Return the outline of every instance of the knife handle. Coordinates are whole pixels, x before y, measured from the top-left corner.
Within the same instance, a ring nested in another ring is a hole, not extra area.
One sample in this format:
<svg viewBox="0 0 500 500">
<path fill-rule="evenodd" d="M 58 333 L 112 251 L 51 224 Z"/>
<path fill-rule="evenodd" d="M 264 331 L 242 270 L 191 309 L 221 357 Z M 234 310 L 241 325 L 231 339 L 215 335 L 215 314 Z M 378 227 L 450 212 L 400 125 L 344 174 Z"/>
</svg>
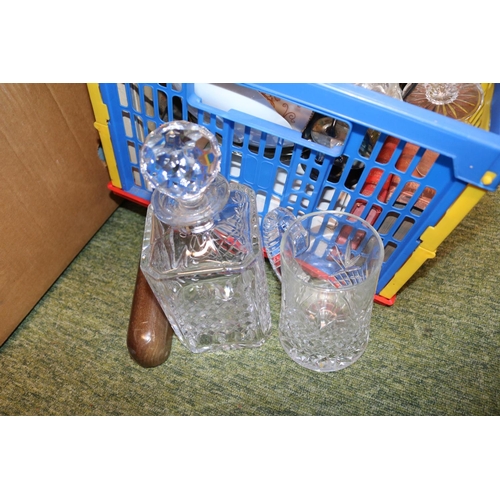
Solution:
<svg viewBox="0 0 500 500">
<path fill-rule="evenodd" d="M 173 330 L 139 266 L 138 270 L 129 323 L 127 338 L 127 347 L 132 358 L 140 365 L 145 368 L 150 368 L 158 366 L 165 362 L 170 353 L 173 334 Z"/>
</svg>

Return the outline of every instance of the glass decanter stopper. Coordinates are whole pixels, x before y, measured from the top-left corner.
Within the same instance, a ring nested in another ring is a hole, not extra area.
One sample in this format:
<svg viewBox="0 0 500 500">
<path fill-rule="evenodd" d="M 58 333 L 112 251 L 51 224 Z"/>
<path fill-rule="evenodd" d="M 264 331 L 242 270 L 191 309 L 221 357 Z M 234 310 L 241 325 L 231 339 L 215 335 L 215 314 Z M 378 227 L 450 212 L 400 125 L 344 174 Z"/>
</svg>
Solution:
<svg viewBox="0 0 500 500">
<path fill-rule="evenodd" d="M 269 336 L 271 323 L 268 293 L 254 190 L 237 183 L 229 183 L 220 173 L 221 152 L 216 139 L 207 128 L 185 121 L 174 121 L 162 125 L 148 135 L 140 152 L 141 174 L 154 190 L 147 213 L 141 258 L 141 268 L 175 333 L 184 346 L 196 353 L 261 346 Z"/>
</svg>

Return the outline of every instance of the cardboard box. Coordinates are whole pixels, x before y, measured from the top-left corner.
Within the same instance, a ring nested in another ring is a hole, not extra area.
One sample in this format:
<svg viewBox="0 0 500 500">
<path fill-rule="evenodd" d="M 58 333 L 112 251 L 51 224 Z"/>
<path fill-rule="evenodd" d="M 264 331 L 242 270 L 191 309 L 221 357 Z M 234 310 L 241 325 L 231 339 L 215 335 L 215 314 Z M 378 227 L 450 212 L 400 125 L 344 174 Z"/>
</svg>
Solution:
<svg viewBox="0 0 500 500">
<path fill-rule="evenodd" d="M 99 136 L 94 126 L 94 116 L 86 84 L 0 84 L 0 170 L 1 176 L 0 203 L 0 346 L 4 342 L 84 246 L 118 206 L 119 202 L 107 189 L 109 177 L 105 164 L 98 156 Z"/>
</svg>

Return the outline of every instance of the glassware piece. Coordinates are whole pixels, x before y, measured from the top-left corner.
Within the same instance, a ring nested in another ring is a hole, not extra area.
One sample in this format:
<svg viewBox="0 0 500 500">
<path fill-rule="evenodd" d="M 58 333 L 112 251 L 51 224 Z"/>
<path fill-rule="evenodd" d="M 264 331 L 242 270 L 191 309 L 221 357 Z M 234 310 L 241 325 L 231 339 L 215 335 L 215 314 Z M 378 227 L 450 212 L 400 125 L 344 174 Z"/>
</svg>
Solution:
<svg viewBox="0 0 500 500">
<path fill-rule="evenodd" d="M 330 148 L 344 144 L 349 128 L 346 123 L 336 119 L 325 116 L 317 120 L 313 125 L 311 131 L 311 137 L 314 142 Z"/>
<path fill-rule="evenodd" d="M 164 124 L 148 135 L 140 151 L 140 168 L 146 183 L 154 189 L 151 202 L 156 208 L 156 214 L 163 222 L 179 226 L 197 223 L 210 217 L 222 209 L 227 200 L 227 182 L 219 175 L 221 155 L 219 146 L 215 138 L 207 128 L 185 121 L 172 121 Z"/>
<path fill-rule="evenodd" d="M 141 171 L 155 188 L 147 214 L 141 258 L 141 268 L 175 333 L 184 346 L 196 353 L 261 346 L 269 336 L 271 323 L 267 283 L 262 252 L 255 194 L 250 188 L 236 183 L 229 184 L 219 172 L 221 153 L 215 137 L 203 127 L 190 122 L 167 122 L 148 136 L 141 150 Z"/>
<path fill-rule="evenodd" d="M 474 83 L 418 83 L 408 96 L 405 101 L 415 105 L 464 122 L 468 122 L 475 114 L 483 104 L 484 98 L 484 92 L 480 84 Z"/>
<path fill-rule="evenodd" d="M 279 326 L 281 344 L 291 359 L 303 367 L 320 372 L 338 371 L 354 363 L 365 351 L 369 338 L 369 328 L 374 295 L 384 255 L 383 243 L 376 230 L 361 218 L 344 212 L 328 211 L 311 213 L 298 218 L 286 213 L 286 209 L 279 208 L 266 215 L 265 220 L 274 231 L 270 230 L 264 238 L 267 253 L 275 256 L 278 237 L 281 233 L 279 277 L 282 283 L 282 296 Z M 281 221 L 287 226 L 282 234 Z"/>
<path fill-rule="evenodd" d="M 356 83 L 356 85 L 360 86 L 367 89 L 372 90 L 397 99 L 402 100 L 402 92 L 399 83 Z"/>
<path fill-rule="evenodd" d="M 277 207 L 266 214 L 262 223 L 262 231 L 263 243 L 267 256 L 276 275 L 281 282 L 281 269 L 280 246 L 283 235 L 290 225 L 296 218 L 292 212 L 285 208 L 281 207 Z"/>
</svg>

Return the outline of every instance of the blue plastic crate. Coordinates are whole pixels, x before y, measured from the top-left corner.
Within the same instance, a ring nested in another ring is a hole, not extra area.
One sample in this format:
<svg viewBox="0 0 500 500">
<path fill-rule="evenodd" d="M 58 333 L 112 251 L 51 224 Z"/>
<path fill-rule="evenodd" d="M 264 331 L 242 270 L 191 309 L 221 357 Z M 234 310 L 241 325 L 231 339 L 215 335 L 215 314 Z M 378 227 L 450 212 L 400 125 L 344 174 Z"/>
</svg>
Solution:
<svg viewBox="0 0 500 500">
<path fill-rule="evenodd" d="M 486 131 L 351 84 L 241 84 L 246 87 L 280 98 L 345 123 L 349 129 L 343 145 L 330 148 L 305 139 L 300 132 L 233 109 L 225 111 L 206 105 L 196 94 L 194 84 L 146 84 L 99 84 L 100 95 L 109 115 L 108 127 L 117 170 L 115 176 L 111 175 L 113 186 L 124 196 L 147 203 L 151 195 L 139 172 L 139 151 L 146 135 L 162 123 L 176 119 L 195 121 L 204 125 L 219 137 L 223 158 L 221 172 L 226 178 L 251 186 L 257 194 L 258 210 L 261 217 L 277 205 L 288 207 L 297 215 L 319 210 L 340 209 L 355 213 L 368 220 L 375 218 L 373 225 L 380 233 L 386 249 L 386 257 L 382 268 L 377 293 L 382 292 L 409 260 L 422 243 L 421 236 L 428 228 L 449 226 L 446 215 L 451 206 L 457 203 L 468 185 L 484 191 L 496 189 L 500 181 L 500 96 L 495 92 L 491 108 L 491 132 Z M 440 154 L 428 174 L 421 178 L 415 176 L 415 170 L 427 150 Z M 399 169 L 398 160 L 407 143 L 420 147 L 405 172 Z M 399 142 L 393 155 L 387 163 L 376 161 L 388 138 L 397 138 Z M 390 199 L 385 199 L 384 184 L 390 178 L 399 180 Z M 411 198 L 402 205 L 401 200 L 408 183 L 419 184 Z M 378 138 L 367 154 L 367 133 L 377 131 Z M 367 194 L 366 186 L 376 171 L 380 174 L 376 186 Z M 423 210 L 419 201 L 428 191 L 433 195 Z"/>
</svg>

